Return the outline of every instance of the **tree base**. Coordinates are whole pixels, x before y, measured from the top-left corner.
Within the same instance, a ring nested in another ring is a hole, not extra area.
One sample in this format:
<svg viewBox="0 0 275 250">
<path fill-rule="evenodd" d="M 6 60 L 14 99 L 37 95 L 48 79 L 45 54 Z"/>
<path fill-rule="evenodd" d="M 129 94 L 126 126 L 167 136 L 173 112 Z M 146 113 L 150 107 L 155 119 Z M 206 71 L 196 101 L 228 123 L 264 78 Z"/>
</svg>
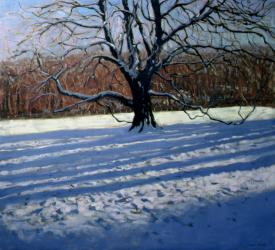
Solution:
<svg viewBox="0 0 275 250">
<path fill-rule="evenodd" d="M 129 130 L 130 131 L 134 129 L 135 128 L 139 128 L 139 132 L 142 132 L 143 130 L 145 125 L 154 127 L 155 129 L 157 126 L 157 124 L 155 120 L 153 112 L 151 111 L 145 113 L 141 113 L 139 110 L 137 113 L 136 111 L 133 119 L 132 124 L 132 125 Z"/>
</svg>

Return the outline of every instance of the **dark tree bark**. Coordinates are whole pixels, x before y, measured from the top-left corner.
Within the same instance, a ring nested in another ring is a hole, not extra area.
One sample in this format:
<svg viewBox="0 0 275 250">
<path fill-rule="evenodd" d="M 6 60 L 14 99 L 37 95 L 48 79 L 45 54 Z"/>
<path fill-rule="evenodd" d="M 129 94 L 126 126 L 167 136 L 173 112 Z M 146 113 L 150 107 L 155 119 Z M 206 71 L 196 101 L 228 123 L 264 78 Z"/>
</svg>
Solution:
<svg viewBox="0 0 275 250">
<path fill-rule="evenodd" d="M 133 104 L 133 108 L 134 116 L 130 130 L 134 129 L 136 127 L 140 127 L 140 131 L 142 131 L 145 124 L 155 127 L 157 126 L 154 116 L 153 111 L 151 99 L 151 97 L 149 94 L 148 89 L 145 89 L 142 84 L 134 84 L 133 89 L 132 87 Z"/>
</svg>

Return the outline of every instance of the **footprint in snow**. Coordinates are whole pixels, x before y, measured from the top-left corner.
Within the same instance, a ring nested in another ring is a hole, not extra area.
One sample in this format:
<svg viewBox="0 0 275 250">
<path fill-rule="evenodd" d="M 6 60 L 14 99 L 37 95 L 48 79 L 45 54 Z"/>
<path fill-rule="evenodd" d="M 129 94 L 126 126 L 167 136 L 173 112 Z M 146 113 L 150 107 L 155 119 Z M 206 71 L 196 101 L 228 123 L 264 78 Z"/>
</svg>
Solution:
<svg viewBox="0 0 275 250">
<path fill-rule="evenodd" d="M 95 198 L 91 196 L 89 196 L 89 198 L 91 202 L 95 202 Z"/>
<path fill-rule="evenodd" d="M 165 195 L 162 191 L 158 190 L 157 191 L 157 196 L 160 198 L 165 196 Z"/>
<path fill-rule="evenodd" d="M 142 203 L 143 202 L 147 202 L 151 203 L 151 201 L 149 199 L 145 198 L 141 198 Z"/>
<path fill-rule="evenodd" d="M 115 203 L 126 203 L 132 200 L 132 198 L 128 197 L 123 197 L 115 201 Z"/>
<path fill-rule="evenodd" d="M 176 203 L 174 201 L 170 200 L 167 202 L 167 205 L 174 205 Z"/>
<path fill-rule="evenodd" d="M 98 218 L 95 222 L 106 230 L 109 231 L 111 229 L 111 225 L 106 222 L 103 218 Z"/>
<path fill-rule="evenodd" d="M 181 194 L 185 193 L 184 192 L 184 191 L 178 188 L 177 187 L 176 192 L 177 192 Z"/>
<path fill-rule="evenodd" d="M 133 205 L 134 210 L 129 211 L 134 214 L 141 214 L 142 212 L 139 208 L 135 203 L 131 203 L 132 207 Z"/>
<path fill-rule="evenodd" d="M 91 205 L 87 208 L 89 208 L 89 210 L 94 211 L 96 211 L 96 207 Z"/>
</svg>

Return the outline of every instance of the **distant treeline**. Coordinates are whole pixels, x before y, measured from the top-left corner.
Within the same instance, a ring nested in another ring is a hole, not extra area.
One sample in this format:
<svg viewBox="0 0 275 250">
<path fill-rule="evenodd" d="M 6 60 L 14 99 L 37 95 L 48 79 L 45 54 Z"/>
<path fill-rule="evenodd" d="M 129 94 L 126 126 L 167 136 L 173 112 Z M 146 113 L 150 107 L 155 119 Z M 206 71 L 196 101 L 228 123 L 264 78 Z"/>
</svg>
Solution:
<svg viewBox="0 0 275 250">
<path fill-rule="evenodd" d="M 130 90 L 119 71 L 105 62 L 85 64 L 85 67 L 79 63 L 82 55 L 74 55 L 67 58 L 65 62 L 61 62 L 53 58 L 45 58 L 38 63 L 35 59 L 31 64 L 29 60 L 6 61 L 0 62 L 0 118 L 37 117 L 48 117 L 52 115 L 53 111 L 74 103 L 74 99 L 59 95 L 53 82 L 44 82 L 47 78 L 46 71 L 50 74 L 56 71 L 61 64 L 71 68 L 60 78 L 65 88 L 75 91 L 88 94 L 94 94 L 104 90 L 110 90 L 117 91 L 125 95 L 131 96 Z M 253 58 L 247 55 L 240 58 L 232 56 L 223 59 L 218 63 L 210 67 L 200 64 L 195 65 L 189 64 L 184 65 L 175 63 L 164 70 L 154 80 L 154 90 L 172 92 L 178 96 L 182 95 L 190 103 L 205 106 L 247 105 L 254 104 L 266 106 L 275 106 L 274 100 L 275 86 L 275 64 L 271 62 Z M 69 114 L 96 114 L 110 112 L 124 112 L 128 110 L 120 104 L 107 102 L 87 104 L 75 107 Z M 170 100 L 157 98 L 153 100 L 155 110 L 176 110 L 180 108 Z"/>
</svg>

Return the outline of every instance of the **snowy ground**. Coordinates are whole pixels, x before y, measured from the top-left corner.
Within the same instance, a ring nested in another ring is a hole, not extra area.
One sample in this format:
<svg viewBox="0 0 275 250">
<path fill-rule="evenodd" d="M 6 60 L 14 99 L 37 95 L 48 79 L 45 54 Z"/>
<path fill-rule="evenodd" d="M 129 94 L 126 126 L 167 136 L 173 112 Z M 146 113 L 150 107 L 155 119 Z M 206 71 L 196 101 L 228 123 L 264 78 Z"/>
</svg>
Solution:
<svg viewBox="0 0 275 250">
<path fill-rule="evenodd" d="M 241 126 L 228 126 L 203 120 L 189 121 L 179 112 L 162 113 L 156 114 L 164 126 L 156 130 L 148 129 L 140 134 L 127 131 L 127 126 L 115 123 L 109 116 L 101 116 L 43 120 L 0 121 L 0 249 L 6 250 L 11 249 L 73 249 L 77 250 L 88 249 L 168 249 L 260 249 L 275 249 L 275 109 L 258 108 L 251 119 Z M 227 113 L 231 119 L 232 109 L 220 109 L 214 111 L 218 115 Z M 129 119 L 129 114 L 120 116 Z"/>
</svg>

